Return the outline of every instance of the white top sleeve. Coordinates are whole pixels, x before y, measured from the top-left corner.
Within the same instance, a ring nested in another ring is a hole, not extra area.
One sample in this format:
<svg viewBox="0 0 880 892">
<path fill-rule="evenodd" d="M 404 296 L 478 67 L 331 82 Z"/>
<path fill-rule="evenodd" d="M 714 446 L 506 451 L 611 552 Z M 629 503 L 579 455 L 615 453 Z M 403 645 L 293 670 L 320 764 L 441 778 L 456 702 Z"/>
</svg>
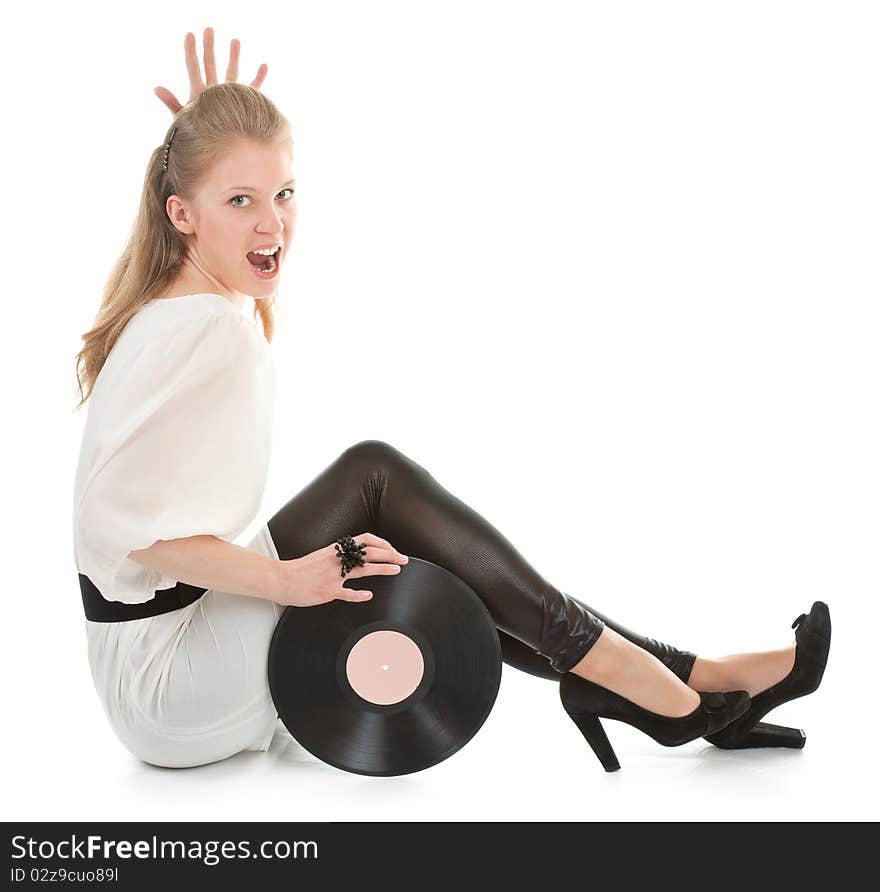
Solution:
<svg viewBox="0 0 880 892">
<path fill-rule="evenodd" d="M 254 323 L 237 311 L 204 314 L 179 322 L 140 342 L 134 336 L 108 356 L 92 394 L 77 476 L 74 525 L 75 558 L 79 572 L 88 576 L 107 600 L 131 603 L 149 601 L 157 590 L 174 586 L 177 581 L 127 558 L 129 551 L 148 547 L 156 541 L 208 534 L 231 542 L 252 521 L 260 508 L 270 460 L 276 375 L 265 338 Z"/>
</svg>

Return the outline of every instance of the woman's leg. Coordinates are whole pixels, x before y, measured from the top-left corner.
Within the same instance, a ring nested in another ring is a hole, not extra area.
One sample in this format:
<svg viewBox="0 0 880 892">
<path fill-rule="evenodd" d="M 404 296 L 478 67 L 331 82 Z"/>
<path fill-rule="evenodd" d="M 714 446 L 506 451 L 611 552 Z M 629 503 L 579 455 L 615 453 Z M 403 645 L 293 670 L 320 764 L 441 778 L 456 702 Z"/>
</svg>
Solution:
<svg viewBox="0 0 880 892">
<path fill-rule="evenodd" d="M 606 625 L 655 656 L 685 683 L 696 655 L 629 630 L 575 598 L 556 589 L 531 566 L 506 537 L 479 514 L 439 484 L 427 470 L 384 441 L 366 440 L 351 447 L 281 508 L 267 523 L 280 559 L 290 560 L 327 546 L 342 535 L 372 532 L 387 539 L 400 552 L 441 565 L 467 583 L 485 603 L 498 629 L 505 662 L 531 674 L 552 679 L 574 668 L 594 645 Z"/>
</svg>

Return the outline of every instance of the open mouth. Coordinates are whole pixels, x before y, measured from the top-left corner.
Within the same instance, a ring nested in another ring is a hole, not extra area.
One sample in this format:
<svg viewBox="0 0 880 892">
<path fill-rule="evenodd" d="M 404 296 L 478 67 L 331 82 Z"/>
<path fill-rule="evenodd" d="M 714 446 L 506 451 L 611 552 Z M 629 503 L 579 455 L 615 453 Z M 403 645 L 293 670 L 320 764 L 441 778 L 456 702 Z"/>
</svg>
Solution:
<svg viewBox="0 0 880 892">
<path fill-rule="evenodd" d="M 277 270 L 280 260 L 280 255 L 283 248 L 279 247 L 273 255 L 265 255 L 253 252 L 248 252 L 246 256 L 249 263 L 254 270 L 264 276 L 270 276 Z"/>
</svg>

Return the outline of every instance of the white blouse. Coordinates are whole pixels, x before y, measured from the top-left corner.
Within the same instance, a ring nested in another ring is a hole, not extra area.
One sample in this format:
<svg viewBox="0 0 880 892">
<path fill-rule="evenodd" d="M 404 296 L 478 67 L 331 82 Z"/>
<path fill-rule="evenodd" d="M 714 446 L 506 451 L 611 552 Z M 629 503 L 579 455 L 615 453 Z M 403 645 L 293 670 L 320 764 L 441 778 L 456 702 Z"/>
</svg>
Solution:
<svg viewBox="0 0 880 892">
<path fill-rule="evenodd" d="M 177 581 L 127 558 L 128 552 L 165 540 L 208 534 L 232 542 L 254 518 L 261 505 L 271 453 L 275 394 L 275 367 L 262 329 L 222 295 L 205 293 L 150 301 L 129 321 L 110 352 L 90 396 L 76 476 L 73 513 L 74 555 L 78 572 L 88 576 L 106 600 L 137 604 L 152 599 L 156 590 L 173 587 Z"/>
</svg>

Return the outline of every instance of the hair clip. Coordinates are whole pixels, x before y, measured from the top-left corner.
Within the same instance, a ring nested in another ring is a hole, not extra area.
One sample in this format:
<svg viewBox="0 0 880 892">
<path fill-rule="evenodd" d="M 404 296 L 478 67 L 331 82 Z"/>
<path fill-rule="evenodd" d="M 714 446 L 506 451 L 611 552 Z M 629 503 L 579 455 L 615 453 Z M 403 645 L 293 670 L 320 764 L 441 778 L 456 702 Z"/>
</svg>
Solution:
<svg viewBox="0 0 880 892">
<path fill-rule="evenodd" d="M 163 167 L 167 172 L 168 166 L 168 155 L 170 148 L 172 142 L 177 129 L 176 126 L 172 128 L 170 137 L 165 147 L 164 156 Z"/>
</svg>

